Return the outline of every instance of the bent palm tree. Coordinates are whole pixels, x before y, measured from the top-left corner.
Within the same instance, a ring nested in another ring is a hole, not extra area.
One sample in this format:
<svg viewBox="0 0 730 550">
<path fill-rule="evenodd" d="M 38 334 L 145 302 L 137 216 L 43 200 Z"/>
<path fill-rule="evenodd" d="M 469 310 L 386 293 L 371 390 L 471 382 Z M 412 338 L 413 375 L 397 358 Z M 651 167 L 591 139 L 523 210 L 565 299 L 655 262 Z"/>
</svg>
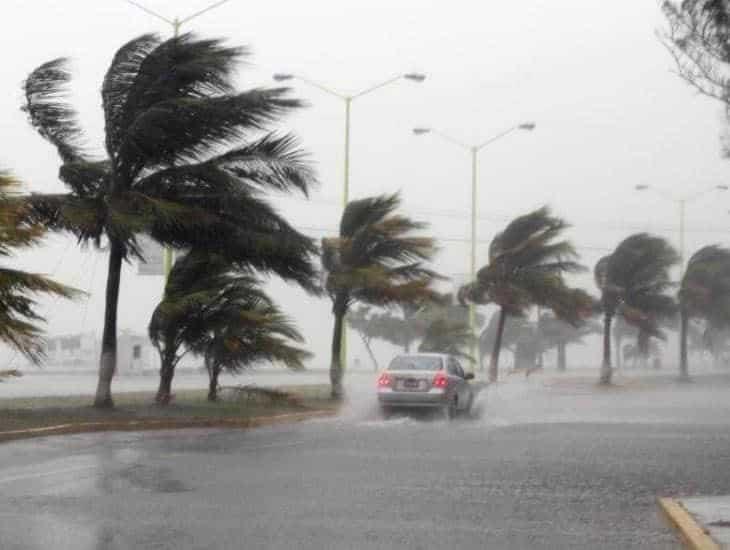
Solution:
<svg viewBox="0 0 730 550">
<path fill-rule="evenodd" d="M 730 250 L 716 245 L 710 245 L 698 250 L 690 259 L 680 285 L 678 296 L 680 312 L 680 379 L 689 380 L 689 371 L 687 347 L 689 321 L 693 318 L 703 319 L 714 328 L 727 328 L 730 324 Z"/>
<path fill-rule="evenodd" d="M 601 306 L 604 316 L 603 357 L 600 378 L 600 384 L 610 384 L 612 377 L 611 348 L 611 330 L 612 320 L 619 312 L 627 322 L 649 333 L 657 333 L 659 320 L 671 315 L 675 308 L 673 299 L 666 293 L 672 286 L 668 270 L 679 261 L 678 255 L 665 239 L 644 233 L 639 233 L 630 236 L 620 243 L 612 254 L 603 258 L 596 264 L 595 273 L 596 283 L 601 292 Z"/>
<path fill-rule="evenodd" d="M 34 295 L 47 294 L 68 298 L 73 297 L 78 294 L 75 290 L 55 282 L 44 276 L 25 272 L 0 265 L 0 341 L 4 342 L 35 364 L 40 363 L 44 356 L 42 332 L 38 325 L 46 320 L 37 311 Z M 43 226 L 28 219 L 28 207 L 24 198 L 19 195 L 19 182 L 6 172 L 0 171 L 0 258 L 6 260 L 12 256 L 15 248 L 27 248 L 38 244 L 45 232 Z M 14 375 L 15 371 L 5 371 L 6 376 Z"/>
<path fill-rule="evenodd" d="M 149 328 L 150 338 L 160 354 L 162 363 L 160 386 L 156 400 L 164 405 L 169 399 L 175 365 L 185 353 L 190 352 L 204 357 L 210 380 L 209 399 L 216 400 L 219 374 L 224 369 L 236 372 L 258 362 L 282 362 L 291 369 L 303 368 L 303 360 L 309 356 L 308 352 L 294 346 L 288 342 L 302 342 L 301 335 L 260 288 L 259 282 L 246 273 L 242 273 L 223 257 L 205 252 L 193 251 L 176 261 L 166 287 L 164 297 L 153 313 Z"/>
<path fill-rule="evenodd" d="M 63 101 L 64 88 L 70 78 L 64 58 L 48 62 L 31 73 L 25 84 L 25 108 L 34 127 L 58 150 L 62 163 L 58 176 L 70 189 L 69 193 L 33 196 L 31 203 L 35 218 L 54 230 L 71 231 L 83 243 L 108 241 L 109 255 L 103 337 L 95 406 L 112 407 L 111 383 L 116 364 L 116 326 L 122 261 L 143 256 L 135 237 L 144 233 L 165 246 L 211 250 L 252 269 L 273 273 L 313 291 L 315 268 L 311 261 L 316 251 L 315 243 L 292 228 L 261 196 L 265 190 L 306 192 L 315 178 L 293 136 L 264 134 L 267 127 L 301 104 L 287 95 L 287 89 L 256 89 L 236 94 L 233 85 L 233 69 L 245 53 L 244 49 L 225 47 L 218 40 L 199 40 L 187 34 L 162 42 L 153 35 L 140 36 L 122 47 L 115 55 L 102 84 L 102 102 L 105 120 L 106 159 L 92 158 L 81 146 L 81 134 L 73 109 Z"/>
<path fill-rule="evenodd" d="M 432 270 L 426 268 L 422 262 L 431 259 L 436 250 L 432 238 L 411 235 L 414 231 L 423 229 L 426 225 L 394 213 L 400 204 L 400 197 L 396 194 L 351 201 L 347 206 L 341 219 L 339 237 L 322 239 L 322 263 L 327 276 L 326 288 L 332 301 L 335 324 L 333 333 L 330 375 L 333 398 L 343 397 L 341 354 L 343 323 L 346 314 L 352 304 L 357 303 L 386 306 L 436 299 L 438 295 L 431 286 L 437 276 Z"/>
<path fill-rule="evenodd" d="M 575 261 L 577 255 L 571 243 L 566 240 L 558 240 L 561 234 L 568 226 L 562 219 L 552 216 L 548 208 L 544 207 L 514 220 L 491 241 L 489 252 L 489 264 L 478 271 L 476 280 L 460 289 L 460 299 L 478 304 L 494 303 L 500 306 L 499 319 L 489 369 L 489 378 L 493 383 L 498 377 L 498 367 L 502 336 L 507 315 L 522 316 L 532 304 L 553 310 L 557 317 L 571 323 L 577 323 L 589 312 L 592 302 L 590 296 L 582 290 L 569 287 L 564 280 L 565 274 L 584 269 Z"/>
</svg>

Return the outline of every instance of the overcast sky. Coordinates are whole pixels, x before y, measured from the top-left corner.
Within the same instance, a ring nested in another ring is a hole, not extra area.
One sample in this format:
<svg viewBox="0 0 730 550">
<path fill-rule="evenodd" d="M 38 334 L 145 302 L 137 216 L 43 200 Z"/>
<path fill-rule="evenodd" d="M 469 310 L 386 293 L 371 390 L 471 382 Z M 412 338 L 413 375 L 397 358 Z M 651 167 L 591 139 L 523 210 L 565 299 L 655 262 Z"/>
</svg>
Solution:
<svg viewBox="0 0 730 550">
<path fill-rule="evenodd" d="M 479 166 L 480 265 L 484 260 L 487 242 L 509 219 L 546 203 L 575 225 L 570 232 L 588 267 L 630 233 L 642 229 L 667 236 L 677 245 L 678 206 L 649 193 L 632 191 L 636 184 L 646 184 L 679 196 L 728 182 L 729 163 L 721 157 L 719 137 L 725 125 L 721 105 L 698 95 L 674 74 L 672 60 L 655 34 L 664 25 L 658 2 L 651 0 L 524 0 L 520 2 L 409 0 L 374 0 L 364 2 L 325 0 L 258 2 L 233 0 L 182 27 L 204 36 L 224 37 L 232 44 L 251 47 L 250 65 L 240 67 L 240 87 L 268 86 L 275 71 L 295 72 L 345 92 L 354 92 L 399 73 L 417 70 L 429 75 L 423 84 L 402 81 L 355 101 L 352 108 L 351 197 L 401 190 L 407 213 L 431 223 L 433 235 L 444 239 L 436 268 L 461 279 L 468 270 L 470 171 L 469 154 L 433 136 L 412 136 L 412 126 L 432 126 L 466 142 L 480 142 L 521 121 L 535 121 L 536 131 L 511 134 L 482 151 Z M 3 0 L 2 9 L 0 165 L 15 172 L 33 192 L 62 192 L 55 151 L 32 131 L 20 110 L 22 79 L 40 63 L 62 55 L 73 57 L 73 98 L 91 146 L 101 147 L 103 124 L 99 92 L 101 80 L 115 49 L 144 31 L 170 35 L 171 27 L 121 0 Z M 341 207 L 344 118 L 342 101 L 296 83 L 296 92 L 311 104 L 281 125 L 297 133 L 317 166 L 321 182 L 309 202 L 275 196 L 276 204 L 317 239 L 336 226 Z M 52 237 L 45 247 L 17 258 L 17 265 L 52 274 L 59 280 L 91 292 L 89 299 L 72 304 L 56 301 L 43 303 L 51 334 L 101 330 L 106 256 L 93 250 L 80 251 L 70 237 Z M 270 289 L 277 301 L 296 318 L 319 364 L 326 364 L 332 323 L 328 303 L 305 297 L 299 289 L 272 282 Z M 687 207 L 687 252 L 707 243 L 727 243 L 729 195 L 708 195 Z M 132 265 L 123 274 L 119 327 L 143 332 L 162 287 L 161 277 L 138 278 Z M 182 18 L 209 5 L 209 0 L 138 0 L 159 14 Z M 578 279 L 594 292 L 590 276 Z"/>
</svg>

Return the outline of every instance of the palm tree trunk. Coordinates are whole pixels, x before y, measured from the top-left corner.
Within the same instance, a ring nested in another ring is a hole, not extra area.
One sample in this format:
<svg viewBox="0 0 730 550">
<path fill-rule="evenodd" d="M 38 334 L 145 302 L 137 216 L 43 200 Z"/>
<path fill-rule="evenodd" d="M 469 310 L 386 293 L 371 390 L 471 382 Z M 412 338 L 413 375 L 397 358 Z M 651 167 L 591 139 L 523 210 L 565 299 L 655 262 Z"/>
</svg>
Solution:
<svg viewBox="0 0 730 550">
<path fill-rule="evenodd" d="M 501 349 L 502 338 L 507 314 L 505 308 L 501 308 L 499 314 L 498 325 L 490 362 L 488 378 L 490 382 L 496 382 L 498 379 L 498 369 L 499 357 Z"/>
<path fill-rule="evenodd" d="M 347 312 L 346 299 L 344 296 L 338 295 L 335 299 L 333 310 L 335 320 L 332 343 L 332 354 L 330 370 L 331 392 L 332 399 L 340 399 L 344 397 L 344 393 L 342 385 L 343 372 L 342 371 L 341 356 L 343 327 L 344 319 Z"/>
<path fill-rule="evenodd" d="M 611 384 L 612 378 L 611 353 L 611 330 L 612 314 L 605 312 L 604 319 L 603 350 L 603 359 L 600 376 L 599 383 L 605 385 Z"/>
<path fill-rule="evenodd" d="M 166 338 L 162 349 L 158 349 L 161 361 L 160 368 L 160 381 L 157 393 L 155 397 L 155 402 L 161 405 L 165 405 L 169 404 L 171 396 L 171 385 L 174 375 L 176 364 L 176 352 L 174 344 L 171 338 Z"/>
<path fill-rule="evenodd" d="M 217 401 L 218 382 L 219 376 L 221 369 L 219 365 L 213 365 L 209 370 L 209 390 L 207 398 L 208 401 Z"/>
<path fill-rule="evenodd" d="M 379 370 L 379 365 L 375 357 L 369 342 L 369 339 L 365 337 L 361 332 L 360 335 L 361 339 L 365 347 L 373 364 L 375 371 Z"/>
<path fill-rule="evenodd" d="M 115 240 L 110 240 L 110 248 L 106 292 L 105 312 L 98 382 L 94 404 L 98 408 L 110 408 L 114 406 L 111 393 L 111 382 L 116 370 L 117 354 L 117 315 L 122 263 L 122 246 Z"/>
<path fill-rule="evenodd" d="M 567 368 L 567 346 L 565 342 L 559 342 L 557 346 L 557 370 L 561 372 L 565 372 Z"/>
<path fill-rule="evenodd" d="M 679 367 L 680 373 L 680 380 L 687 381 L 689 380 L 688 367 L 688 349 L 687 345 L 688 335 L 688 325 L 689 317 L 686 311 L 681 310 L 680 315 L 680 363 Z"/>
</svg>

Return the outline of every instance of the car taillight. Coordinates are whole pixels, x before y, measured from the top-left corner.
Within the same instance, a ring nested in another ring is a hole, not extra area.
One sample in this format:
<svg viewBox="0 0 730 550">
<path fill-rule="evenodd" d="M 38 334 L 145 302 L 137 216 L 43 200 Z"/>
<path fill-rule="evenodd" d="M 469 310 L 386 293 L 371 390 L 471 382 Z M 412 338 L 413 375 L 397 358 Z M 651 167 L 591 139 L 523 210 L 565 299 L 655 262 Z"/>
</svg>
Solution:
<svg viewBox="0 0 730 550">
<path fill-rule="evenodd" d="M 446 375 L 445 375 L 443 371 L 439 371 L 435 376 L 432 382 L 433 387 L 438 388 L 446 388 L 448 384 L 448 379 Z"/>
<path fill-rule="evenodd" d="M 378 387 L 387 387 L 391 385 L 391 379 L 390 375 L 386 373 L 382 373 L 378 379 L 377 382 Z"/>
</svg>

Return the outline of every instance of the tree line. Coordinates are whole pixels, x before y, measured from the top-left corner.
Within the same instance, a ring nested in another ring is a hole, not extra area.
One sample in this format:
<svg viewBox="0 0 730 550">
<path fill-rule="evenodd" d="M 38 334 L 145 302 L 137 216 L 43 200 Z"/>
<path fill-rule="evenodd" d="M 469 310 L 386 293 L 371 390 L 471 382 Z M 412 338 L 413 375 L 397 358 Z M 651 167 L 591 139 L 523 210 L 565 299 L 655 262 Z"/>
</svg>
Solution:
<svg viewBox="0 0 730 550">
<path fill-rule="evenodd" d="M 13 249 L 36 245 L 46 230 L 73 233 L 80 245 L 108 249 L 105 307 L 96 407 L 113 407 L 112 380 L 116 369 L 117 315 L 123 261 L 144 260 L 137 238 L 143 235 L 181 252 L 149 324 L 149 335 L 162 360 L 157 401 L 168 403 L 176 364 L 186 352 L 201 357 L 210 376 L 209 398 L 216 399 L 218 377 L 222 369 L 239 370 L 259 361 L 282 362 L 290 368 L 301 368 L 308 355 L 296 326 L 262 289 L 261 277 L 273 275 L 331 301 L 334 320 L 330 371 L 333 397 L 343 396 L 341 354 L 343 332 L 348 315 L 356 328 L 373 314 L 352 306 L 370 306 L 386 313 L 400 307 L 403 316 L 420 320 L 402 331 L 406 349 L 417 340 L 422 350 L 462 353 L 470 338 L 462 312 L 454 314 L 436 285 L 443 279 L 431 266 L 437 242 L 424 233 L 428 226 L 399 212 L 400 199 L 397 193 L 351 201 L 343 211 L 338 234 L 317 242 L 293 228 L 274 208 L 271 193 L 301 193 L 306 196 L 317 180 L 312 164 L 295 136 L 271 129 L 287 115 L 303 106 L 287 88 L 234 89 L 233 72 L 247 55 L 246 50 L 186 34 L 164 41 L 153 35 L 138 36 L 117 50 L 100 87 L 105 124 L 103 154 L 90 154 L 74 110 L 64 97 L 71 78 L 66 58 L 51 60 L 31 72 L 23 86 L 24 110 L 38 134 L 57 150 L 60 161 L 58 176 L 68 189 L 65 193 L 24 195 L 17 192 L 17 181 L 5 171 L 0 174 L 0 256 L 6 262 Z M 630 236 L 593 267 L 598 297 L 568 284 L 567 275 L 586 270 L 572 245 L 563 235 L 568 223 L 545 207 L 512 220 L 491 242 L 487 264 L 458 293 L 459 304 L 497 304 L 488 376 L 496 381 L 508 318 L 522 318 L 536 305 L 548 316 L 541 321 L 563 360 L 571 326 L 581 334 L 596 327 L 589 320 L 598 313 L 602 318 L 603 352 L 600 381 L 609 384 L 613 373 L 611 330 L 617 319 L 638 329 L 637 347 L 643 354 L 668 320 L 680 319 L 680 376 L 689 376 L 687 345 L 693 319 L 722 330 L 730 319 L 730 250 L 713 244 L 695 252 L 678 282 L 672 282 L 668 270 L 678 262 L 677 252 L 663 238 L 643 233 Z M 722 74 L 708 70 L 708 61 L 728 63 L 727 49 L 708 47 L 728 38 L 728 7 L 706 0 L 663 5 L 671 26 L 666 38 L 686 78 L 710 94 L 709 82 L 728 90 Z M 0 269 L 0 338 L 37 363 L 44 358 L 35 296 L 44 293 L 72 299 L 78 292 L 42 276 L 16 271 L 4 265 Z"/>
</svg>

